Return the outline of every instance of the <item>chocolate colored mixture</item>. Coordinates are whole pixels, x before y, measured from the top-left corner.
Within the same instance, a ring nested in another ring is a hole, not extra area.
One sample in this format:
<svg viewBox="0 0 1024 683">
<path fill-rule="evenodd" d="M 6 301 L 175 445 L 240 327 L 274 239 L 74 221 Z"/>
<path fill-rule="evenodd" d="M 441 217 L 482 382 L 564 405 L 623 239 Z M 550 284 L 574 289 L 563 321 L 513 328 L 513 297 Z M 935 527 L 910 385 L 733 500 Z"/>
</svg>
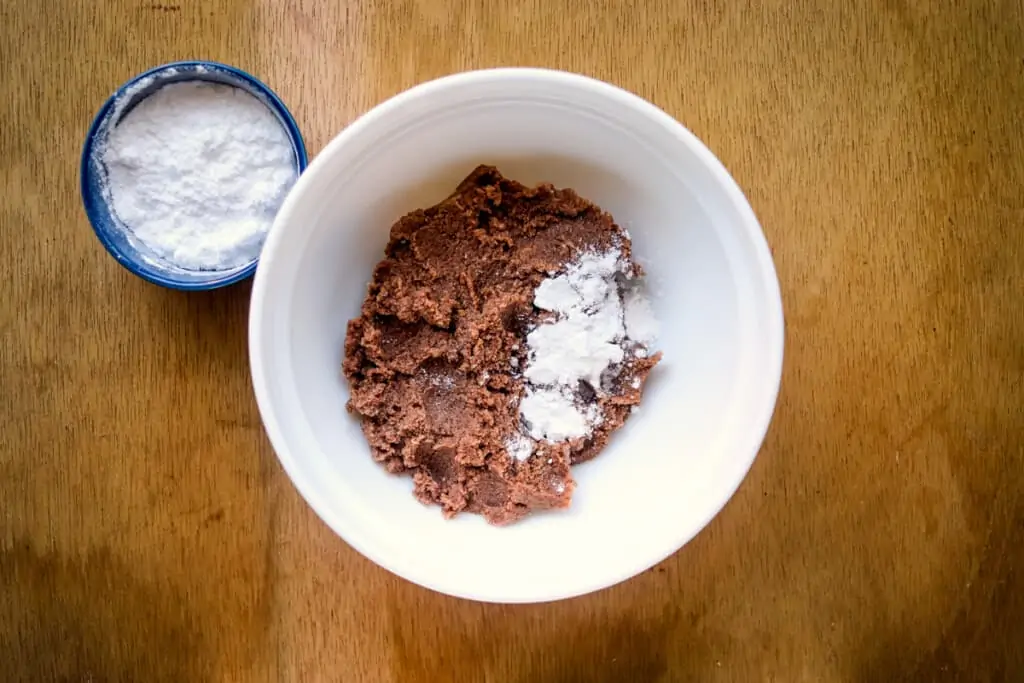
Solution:
<svg viewBox="0 0 1024 683">
<path fill-rule="evenodd" d="M 591 436 L 558 443 L 538 442 L 532 456 L 520 462 L 509 451 L 511 438 L 520 432 L 518 404 L 525 387 L 517 369 L 527 363 L 525 338 L 541 315 L 533 305 L 534 289 L 584 250 L 620 249 L 623 262 L 631 263 L 629 238 L 610 216 L 569 189 L 556 189 L 546 184 L 532 189 L 505 178 L 494 167 L 478 167 L 441 204 L 403 216 L 392 228 L 384 259 L 377 265 L 359 318 L 349 321 L 345 346 L 344 373 L 351 387 L 350 411 L 358 415 L 374 456 L 390 473 L 411 473 L 419 500 L 440 505 L 448 518 L 463 510 L 481 514 L 492 524 L 507 524 L 534 510 L 568 507 L 575 484 L 569 466 L 593 458 L 640 401 L 642 384 L 660 356 L 627 359 L 604 396 L 585 397 L 600 404 L 604 418 Z"/>
</svg>

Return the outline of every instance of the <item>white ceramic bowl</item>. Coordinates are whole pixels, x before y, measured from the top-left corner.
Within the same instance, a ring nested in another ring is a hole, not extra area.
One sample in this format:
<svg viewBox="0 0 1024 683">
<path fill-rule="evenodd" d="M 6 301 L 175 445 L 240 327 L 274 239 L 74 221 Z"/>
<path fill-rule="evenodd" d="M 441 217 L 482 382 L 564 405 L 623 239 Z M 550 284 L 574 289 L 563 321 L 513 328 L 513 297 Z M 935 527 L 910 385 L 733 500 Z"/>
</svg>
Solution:
<svg viewBox="0 0 1024 683">
<path fill-rule="evenodd" d="M 310 165 L 284 203 L 264 247 L 253 287 L 249 336 L 253 382 L 264 424 L 283 467 L 317 514 L 347 542 L 376 563 L 413 582 L 452 595 L 494 602 L 539 602 L 579 595 L 623 581 L 669 556 L 700 531 L 731 497 L 750 467 L 768 427 L 778 393 L 783 355 L 783 317 L 778 283 L 767 244 L 749 204 L 720 162 L 684 127 L 650 103 L 608 84 L 571 74 L 536 69 L 502 69 L 459 74 L 417 86 L 381 104 L 340 133 Z M 410 478 L 389 475 L 372 460 L 357 421 L 345 412 L 348 391 L 341 370 L 346 322 L 358 314 L 372 268 L 382 256 L 391 224 L 406 212 L 438 202 L 479 163 L 495 164 L 505 175 L 529 184 L 544 181 L 573 188 L 608 211 L 632 233 L 635 253 L 648 270 L 664 359 L 652 375 L 641 408 L 598 458 L 573 469 L 578 484 L 570 510 L 536 514 L 510 527 L 497 528 L 468 513 L 446 522 L 438 509 L 415 501 Z"/>
</svg>

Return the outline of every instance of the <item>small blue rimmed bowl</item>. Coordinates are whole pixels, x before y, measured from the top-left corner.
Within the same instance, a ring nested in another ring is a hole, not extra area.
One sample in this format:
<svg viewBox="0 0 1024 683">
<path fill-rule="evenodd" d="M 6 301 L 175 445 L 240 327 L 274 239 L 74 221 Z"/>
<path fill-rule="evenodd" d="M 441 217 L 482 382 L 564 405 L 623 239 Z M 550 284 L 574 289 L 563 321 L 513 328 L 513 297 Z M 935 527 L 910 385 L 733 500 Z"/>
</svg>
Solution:
<svg viewBox="0 0 1024 683">
<path fill-rule="evenodd" d="M 185 61 L 165 64 L 146 71 L 121 86 L 99 111 L 89 130 L 83 149 L 81 164 L 81 191 L 86 213 L 99 240 L 116 261 L 132 273 L 152 283 L 173 289 L 191 291 L 216 289 L 241 281 L 255 273 L 258 257 L 246 264 L 227 270 L 188 270 L 170 263 L 133 238 L 113 212 L 102 186 L 107 173 L 99 153 L 103 143 L 119 121 L 144 99 L 166 85 L 178 82 L 200 80 L 236 87 L 254 96 L 273 112 L 286 132 L 292 145 L 297 175 L 306 169 L 307 156 L 303 140 L 293 117 L 278 96 L 266 85 L 248 73 L 230 66 L 210 61 Z"/>
</svg>

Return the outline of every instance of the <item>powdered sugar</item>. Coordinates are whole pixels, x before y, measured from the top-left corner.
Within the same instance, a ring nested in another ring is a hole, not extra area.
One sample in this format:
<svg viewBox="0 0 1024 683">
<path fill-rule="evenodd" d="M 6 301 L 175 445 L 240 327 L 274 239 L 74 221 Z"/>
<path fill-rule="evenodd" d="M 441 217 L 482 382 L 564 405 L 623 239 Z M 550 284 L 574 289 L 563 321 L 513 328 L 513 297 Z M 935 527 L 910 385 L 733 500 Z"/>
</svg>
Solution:
<svg viewBox="0 0 1024 683">
<path fill-rule="evenodd" d="M 528 356 L 523 372 L 527 388 L 518 408 L 527 434 L 533 439 L 555 442 L 587 436 L 604 420 L 595 397 L 603 394 L 608 371 L 624 362 L 627 347 L 645 351 L 652 330 L 650 308 L 639 289 L 628 284 L 626 303 L 632 308 L 637 335 L 644 334 L 645 338 L 632 339 L 626 320 L 630 315 L 623 301 L 623 282 L 628 280 L 628 268 L 624 265 L 618 248 L 599 253 L 586 252 L 565 267 L 565 273 L 553 275 L 537 286 L 533 305 L 554 315 L 553 320 L 540 324 L 527 335 Z"/>
<path fill-rule="evenodd" d="M 505 445 L 507 452 L 516 460 L 520 461 L 528 459 L 534 450 L 534 442 L 523 434 L 515 433 L 507 439 Z"/>
<path fill-rule="evenodd" d="M 608 365 L 622 361 L 624 353 L 617 341 L 624 336 L 622 303 L 614 277 L 620 270 L 618 249 L 602 254 L 584 254 L 561 275 L 547 279 L 538 286 L 535 293 L 534 306 L 558 315 L 557 321 L 537 327 L 526 337 L 531 356 L 523 377 L 535 385 L 569 387 L 573 392 L 581 379 L 597 389 L 601 383 L 601 374 Z"/>
<path fill-rule="evenodd" d="M 279 207 L 297 176 L 295 155 L 284 128 L 272 112 L 255 97 L 235 87 L 201 81 L 188 81 L 166 85 L 144 99 L 110 130 L 99 152 L 107 174 L 105 192 L 115 214 L 132 236 L 158 256 L 182 268 L 194 270 L 226 270 L 245 265 L 257 257 Z M 135 88 L 149 87 L 150 83 L 141 81 Z"/>
<path fill-rule="evenodd" d="M 574 392 L 564 385 L 554 387 L 529 387 L 520 404 L 520 414 L 529 426 L 529 435 L 533 438 L 556 442 L 586 435 L 602 418 L 596 405 L 578 406 Z"/>
<path fill-rule="evenodd" d="M 445 391 L 449 391 L 453 389 L 455 385 L 455 380 L 451 375 L 445 374 L 434 374 L 429 376 L 429 381 L 432 386 Z"/>
<path fill-rule="evenodd" d="M 626 335 L 631 339 L 646 345 L 652 344 L 657 337 L 659 329 L 659 324 L 654 314 L 649 300 L 645 295 L 639 284 L 634 283 L 626 291 L 623 296 L 624 306 L 624 322 Z"/>
</svg>

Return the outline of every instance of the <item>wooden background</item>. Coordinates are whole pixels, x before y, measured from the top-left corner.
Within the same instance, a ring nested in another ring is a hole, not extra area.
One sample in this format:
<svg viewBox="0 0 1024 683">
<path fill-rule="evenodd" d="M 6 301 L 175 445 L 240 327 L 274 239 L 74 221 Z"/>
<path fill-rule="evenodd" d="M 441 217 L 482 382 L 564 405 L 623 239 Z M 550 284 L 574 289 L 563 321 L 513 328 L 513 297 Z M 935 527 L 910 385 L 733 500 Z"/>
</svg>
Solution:
<svg viewBox="0 0 1024 683">
<path fill-rule="evenodd" d="M 0 312 L 0 681 L 464 681 L 474 682 L 678 681 L 1024 681 L 1024 124 L 1024 8 L 1019 0 L 931 2 L 908 0 L 603 0 L 4 0 L 0 5 L 0 262 L 3 272 Z M 146 67 L 181 58 L 213 58 L 250 70 L 275 88 L 295 113 L 312 152 L 371 105 L 419 81 L 476 66 L 541 65 L 583 72 L 629 88 L 668 110 L 708 143 L 744 187 L 765 228 L 780 274 L 788 324 L 785 374 L 776 419 L 751 474 L 722 514 L 678 555 L 622 586 L 558 605 L 486 606 L 436 595 L 388 575 L 338 540 L 300 499 L 279 466 L 261 430 L 248 376 L 245 336 L 249 286 L 188 296 L 148 285 L 118 267 L 92 236 L 78 194 L 78 153 L 92 115 L 119 84 Z"/>
</svg>

